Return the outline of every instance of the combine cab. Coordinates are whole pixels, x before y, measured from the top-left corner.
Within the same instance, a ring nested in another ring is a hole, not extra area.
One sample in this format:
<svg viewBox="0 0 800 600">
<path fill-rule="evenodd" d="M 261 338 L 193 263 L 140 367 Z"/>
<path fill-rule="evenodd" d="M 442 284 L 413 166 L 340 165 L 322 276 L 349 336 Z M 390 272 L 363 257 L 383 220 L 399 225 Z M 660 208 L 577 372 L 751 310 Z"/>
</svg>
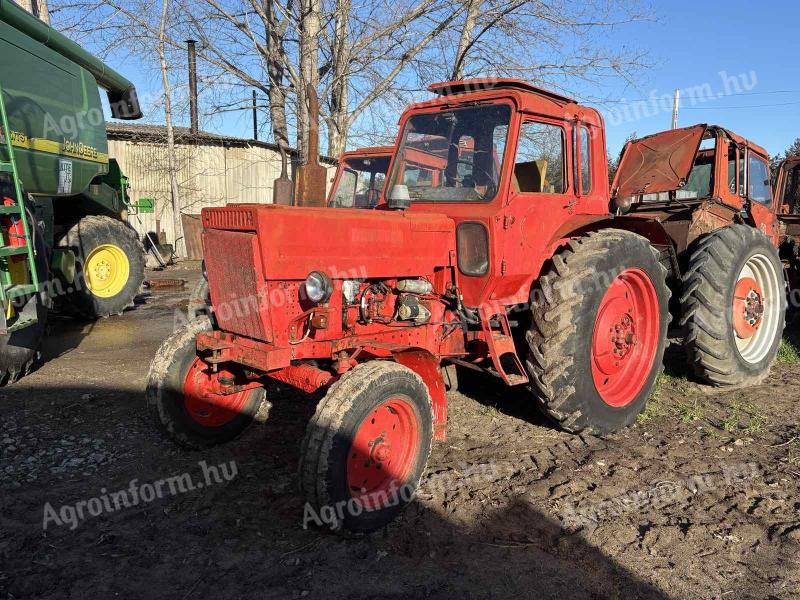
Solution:
<svg viewBox="0 0 800 600">
<path fill-rule="evenodd" d="M 92 319 L 117 314 L 132 304 L 144 278 L 144 252 L 135 232 L 125 224 L 125 180 L 115 162 L 109 158 L 104 116 L 98 86 L 107 90 L 111 115 L 121 119 L 135 119 L 141 116 L 136 93 L 131 83 L 93 56 L 10 1 L 0 0 L 0 81 L 3 130 L 0 151 L 0 194 L 7 217 L 0 220 L 0 297 L 5 324 L 0 327 L 0 385 L 14 381 L 30 369 L 45 328 L 47 311 L 52 301 Z M 28 259 L 13 256 L 13 240 L 30 247 L 33 255 Z M 35 283 L 39 293 L 19 293 Z"/>
<path fill-rule="evenodd" d="M 266 382 L 283 382 L 309 394 L 323 394 L 302 444 L 300 480 L 311 510 L 336 530 L 371 531 L 391 521 L 413 496 L 434 440 L 446 439 L 447 400 L 440 366 L 449 363 L 491 374 L 508 386 L 526 385 L 542 410 L 567 431 L 603 434 L 628 426 L 644 408 L 660 372 L 670 318 L 670 281 L 679 293 L 692 361 L 709 381 L 721 385 L 763 378 L 775 356 L 783 321 L 781 264 L 755 202 L 758 192 L 756 162 L 763 159 L 757 149 L 717 128 L 699 128 L 672 142 L 693 145 L 674 166 L 670 146 L 656 141 L 653 148 L 665 148 L 652 173 L 670 174 L 657 183 L 625 156 L 613 203 L 609 191 L 603 122 L 596 110 L 519 80 L 453 81 L 431 87 L 436 98 L 407 108 L 400 121 L 400 131 L 377 210 L 241 204 L 203 211 L 205 261 L 214 319 L 197 319 L 165 341 L 152 364 L 146 393 L 157 424 L 168 437 L 188 448 L 206 448 L 234 438 L 248 426 L 264 400 Z M 734 155 L 735 205 L 699 190 L 696 198 L 677 198 L 696 168 L 710 159 L 720 173 Z M 712 136 L 718 143 L 711 155 L 699 143 Z M 715 303 L 713 315 L 705 312 L 708 299 Z"/>
</svg>

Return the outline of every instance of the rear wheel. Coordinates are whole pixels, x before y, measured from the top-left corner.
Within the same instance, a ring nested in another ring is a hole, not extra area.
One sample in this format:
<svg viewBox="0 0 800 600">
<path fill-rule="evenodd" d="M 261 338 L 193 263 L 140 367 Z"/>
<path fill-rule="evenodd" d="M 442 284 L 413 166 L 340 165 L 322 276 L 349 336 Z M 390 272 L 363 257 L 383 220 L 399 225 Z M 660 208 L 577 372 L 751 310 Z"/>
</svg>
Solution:
<svg viewBox="0 0 800 600">
<path fill-rule="evenodd" d="M 721 386 L 757 383 L 765 378 L 776 358 L 785 324 L 786 300 L 786 284 L 778 252 L 766 237 L 754 228 L 742 225 L 731 225 L 711 234 L 700 241 L 691 256 L 688 270 L 684 277 L 684 292 L 682 298 L 682 322 L 686 327 L 686 345 L 690 362 L 697 376 L 713 385 Z"/>
<path fill-rule="evenodd" d="M 12 384 L 29 373 L 33 367 L 39 355 L 41 344 L 46 330 L 50 301 L 42 283 L 49 281 L 49 253 L 44 240 L 44 230 L 42 224 L 36 221 L 29 210 L 29 221 L 35 237 L 35 262 L 40 283 L 40 293 L 13 300 L 10 306 L 6 307 L 6 317 L 10 327 L 21 319 L 36 318 L 36 323 L 8 334 L 0 335 L 0 387 Z M 26 258 L 13 259 L 12 272 L 27 272 Z M 15 269 L 14 264 L 19 265 L 19 269 Z"/>
<path fill-rule="evenodd" d="M 221 394 L 219 388 L 220 378 L 226 376 L 224 371 L 213 373 L 208 365 L 197 357 L 195 342 L 197 334 L 212 330 L 211 322 L 205 317 L 200 317 L 176 332 L 163 343 L 151 365 L 146 394 L 147 400 L 159 429 L 171 440 L 182 446 L 193 449 L 207 448 L 232 440 L 241 434 L 251 423 L 265 397 L 263 387 L 231 394 Z"/>
<path fill-rule="evenodd" d="M 408 368 L 392 362 L 372 361 L 357 366 L 332 385 L 308 426 L 301 453 L 300 477 L 302 489 L 311 507 L 324 523 L 335 530 L 362 533 L 381 528 L 391 522 L 412 499 L 428 460 L 433 437 L 433 415 L 430 395 L 421 378 Z"/>
<path fill-rule="evenodd" d="M 76 256 L 77 277 L 75 287 L 64 300 L 88 318 L 101 318 L 122 313 L 127 308 L 132 306 L 144 280 L 144 249 L 135 232 L 123 222 L 104 216 L 89 216 L 82 219 L 67 232 L 58 245 L 72 250 Z"/>
<path fill-rule="evenodd" d="M 669 319 L 669 292 L 658 256 L 646 239 L 626 231 L 606 230 L 572 242 L 553 259 L 550 271 L 541 278 L 533 308 L 532 325 L 526 336 L 529 349 L 527 364 L 533 389 L 544 411 L 568 431 L 576 432 L 586 430 L 598 434 L 605 434 L 629 425 L 643 409 L 661 370 Z"/>
</svg>

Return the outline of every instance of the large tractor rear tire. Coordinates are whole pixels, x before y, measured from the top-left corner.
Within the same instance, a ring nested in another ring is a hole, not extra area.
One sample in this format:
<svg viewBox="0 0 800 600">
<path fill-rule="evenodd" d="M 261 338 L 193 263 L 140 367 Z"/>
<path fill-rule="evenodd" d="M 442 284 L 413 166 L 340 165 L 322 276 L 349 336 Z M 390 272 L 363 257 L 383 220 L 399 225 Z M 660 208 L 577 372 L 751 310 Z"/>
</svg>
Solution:
<svg viewBox="0 0 800 600">
<path fill-rule="evenodd" d="M 122 222 L 106 216 L 89 216 L 83 218 L 68 231 L 57 246 L 72 249 L 76 257 L 76 281 L 71 293 L 66 296 L 65 301 L 86 317 L 92 319 L 102 318 L 120 314 L 127 308 L 131 307 L 143 284 L 145 261 L 143 247 L 134 230 Z"/>
<path fill-rule="evenodd" d="M 196 355 L 196 335 L 213 330 L 208 317 L 199 317 L 174 333 L 163 342 L 151 364 L 146 391 L 146 398 L 157 427 L 166 437 L 182 447 L 198 450 L 215 446 L 232 440 L 241 435 L 253 421 L 265 397 L 265 389 L 258 388 L 227 395 L 216 394 L 216 381 L 223 373 L 215 373 Z"/>
<path fill-rule="evenodd" d="M 301 489 L 313 511 L 311 521 L 339 532 L 366 533 L 383 527 L 392 521 L 413 498 L 427 463 L 433 439 L 433 413 L 430 393 L 421 378 L 411 370 L 397 363 L 381 361 L 370 361 L 354 367 L 331 386 L 309 423 L 301 451 L 300 477 Z"/>
<path fill-rule="evenodd" d="M 691 255 L 689 267 L 683 279 L 682 323 L 686 328 L 686 346 L 690 363 L 698 377 L 714 386 L 753 385 L 766 378 L 777 356 L 785 324 L 786 302 L 786 284 L 778 251 L 763 234 L 754 228 L 742 225 L 731 225 L 708 235 L 699 242 Z"/>
<path fill-rule="evenodd" d="M 570 432 L 587 431 L 597 435 L 607 434 L 631 424 L 644 408 L 662 368 L 668 324 L 670 320 L 669 305 L 670 293 L 665 281 L 665 272 L 656 252 L 645 238 L 623 230 L 604 230 L 573 241 L 553 258 L 550 270 L 541 277 L 534 298 L 531 327 L 526 336 L 529 349 L 527 363 L 533 389 L 545 413 Z"/>
<path fill-rule="evenodd" d="M 34 230 L 36 255 L 35 259 L 40 285 L 40 293 L 23 299 L 14 308 L 15 313 L 22 316 L 37 315 L 37 323 L 7 335 L 0 335 L 0 387 L 12 384 L 30 372 L 39 356 L 41 344 L 46 331 L 49 308 L 51 301 L 47 294 L 47 287 L 40 284 L 49 281 L 49 252 L 44 240 L 44 230 L 42 224 L 36 221 L 29 211 L 29 220 Z"/>
</svg>

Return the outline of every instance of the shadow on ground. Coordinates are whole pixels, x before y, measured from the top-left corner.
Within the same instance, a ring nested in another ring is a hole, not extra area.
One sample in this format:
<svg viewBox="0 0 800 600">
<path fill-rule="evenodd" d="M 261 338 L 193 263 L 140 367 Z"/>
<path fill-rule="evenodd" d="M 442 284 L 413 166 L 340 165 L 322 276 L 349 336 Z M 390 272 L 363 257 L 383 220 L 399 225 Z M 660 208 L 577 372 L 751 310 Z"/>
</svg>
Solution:
<svg viewBox="0 0 800 600">
<path fill-rule="evenodd" d="M 232 444 L 200 454 L 181 452 L 155 434 L 142 407 L 142 394 L 117 388 L 75 387 L 64 384 L 54 397 L 54 389 L 5 390 L 2 414 L 3 467 L 0 471 L 0 597 L 17 598 L 318 598 L 490 598 L 525 597 L 548 598 L 667 598 L 665 594 L 645 583 L 576 535 L 565 534 L 559 524 L 531 503 L 517 501 L 472 523 L 448 514 L 446 508 L 414 504 L 395 525 L 370 536 L 347 540 L 317 528 L 303 530 L 303 500 L 297 493 L 295 469 L 305 420 L 313 408 L 289 393 L 276 398 L 271 419 Z M 235 465 L 235 478 L 82 520 L 74 530 L 51 519 L 43 532 L 46 505 L 56 509 L 119 490 L 184 473 L 201 482 L 205 465 Z"/>
</svg>

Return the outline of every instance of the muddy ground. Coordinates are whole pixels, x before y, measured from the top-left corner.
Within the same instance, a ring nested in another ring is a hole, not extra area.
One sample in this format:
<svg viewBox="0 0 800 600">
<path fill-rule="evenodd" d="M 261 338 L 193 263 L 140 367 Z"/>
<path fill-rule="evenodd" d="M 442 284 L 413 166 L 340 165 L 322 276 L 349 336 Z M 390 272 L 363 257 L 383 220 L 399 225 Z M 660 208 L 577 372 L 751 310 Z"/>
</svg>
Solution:
<svg viewBox="0 0 800 600">
<path fill-rule="evenodd" d="M 800 365 L 787 357 L 764 386 L 718 393 L 685 380 L 680 347 L 670 350 L 670 366 L 648 411 L 635 426 L 605 439 L 569 435 L 555 430 L 540 417 L 524 390 L 508 390 L 490 377 L 462 376 L 461 392 L 450 392 L 449 441 L 436 445 L 417 501 L 387 530 L 359 539 L 343 539 L 316 527 L 303 529 L 304 502 L 297 492 L 296 464 L 300 438 L 313 406 L 285 390 L 270 390 L 274 405 L 269 422 L 256 425 L 235 443 L 203 453 L 183 453 L 156 435 L 144 407 L 142 391 L 150 357 L 175 324 L 175 310 L 185 307 L 187 290 L 155 291 L 124 316 L 91 325 L 56 318 L 41 369 L 0 396 L 0 598 L 172 598 L 514 598 L 800 598 Z M 185 473 L 205 486 L 146 502 L 60 525 L 53 519 L 81 501 Z M 205 479 L 201 463 L 227 469 L 219 479 Z M 154 276 L 196 279 L 196 272 L 180 269 Z"/>
</svg>

